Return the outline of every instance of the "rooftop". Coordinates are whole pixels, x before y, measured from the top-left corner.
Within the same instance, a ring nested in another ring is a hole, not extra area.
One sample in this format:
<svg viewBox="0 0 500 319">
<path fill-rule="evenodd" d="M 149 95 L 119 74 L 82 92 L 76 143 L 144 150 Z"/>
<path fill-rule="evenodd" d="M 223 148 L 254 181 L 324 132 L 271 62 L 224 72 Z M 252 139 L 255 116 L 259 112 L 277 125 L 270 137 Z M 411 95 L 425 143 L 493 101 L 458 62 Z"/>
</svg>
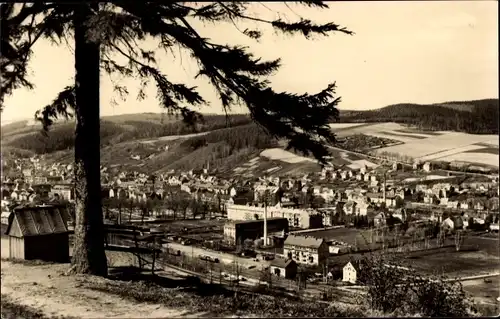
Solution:
<svg viewBox="0 0 500 319">
<path fill-rule="evenodd" d="M 265 220 L 263 219 L 260 219 L 256 220 L 228 220 L 227 223 L 236 225 L 237 224 L 246 224 L 257 223 L 261 223 Z M 285 220 L 288 222 L 287 218 L 277 217 L 270 217 L 272 218 L 267 218 L 267 221 L 284 220 Z"/>
<path fill-rule="evenodd" d="M 270 266 L 281 268 L 285 268 L 289 266 L 290 264 L 295 263 L 292 259 L 287 259 L 287 260 L 279 258 L 275 258 L 277 259 L 272 260 L 270 264 Z"/>
<path fill-rule="evenodd" d="M 324 241 L 324 239 L 315 237 L 307 236 L 293 235 L 289 235 L 286 239 L 284 243 L 284 245 L 289 245 L 303 247 L 319 248 L 320 246 Z"/>
<path fill-rule="evenodd" d="M 67 223 L 67 218 L 60 207 L 54 206 L 40 206 L 36 207 L 31 207 L 15 208 L 9 219 L 9 223 L 5 234 L 11 234 L 16 237 L 21 236 L 31 236 L 64 233 L 68 232 Z M 13 228 L 17 226 L 17 229 Z"/>
</svg>

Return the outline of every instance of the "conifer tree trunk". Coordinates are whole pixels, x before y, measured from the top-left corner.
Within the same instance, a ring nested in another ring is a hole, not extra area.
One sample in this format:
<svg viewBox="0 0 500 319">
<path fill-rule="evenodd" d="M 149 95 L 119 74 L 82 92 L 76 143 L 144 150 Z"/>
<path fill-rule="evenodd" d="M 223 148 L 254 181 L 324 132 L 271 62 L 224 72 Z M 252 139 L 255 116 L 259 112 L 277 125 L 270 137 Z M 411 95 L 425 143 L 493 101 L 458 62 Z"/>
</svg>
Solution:
<svg viewBox="0 0 500 319">
<path fill-rule="evenodd" d="M 97 10 L 97 4 L 92 5 L 83 3 L 75 6 L 74 26 L 75 30 L 75 74 L 76 97 L 75 116 L 76 120 L 75 139 L 75 187 L 76 219 L 74 247 L 72 261 L 74 272 L 91 274 L 101 276 L 107 276 L 107 262 L 104 247 L 103 215 L 101 203 L 100 165 L 99 104 L 99 61 L 100 57 L 99 44 L 92 43 L 87 40 L 87 28 L 84 24 L 92 14 L 91 7 Z"/>
</svg>

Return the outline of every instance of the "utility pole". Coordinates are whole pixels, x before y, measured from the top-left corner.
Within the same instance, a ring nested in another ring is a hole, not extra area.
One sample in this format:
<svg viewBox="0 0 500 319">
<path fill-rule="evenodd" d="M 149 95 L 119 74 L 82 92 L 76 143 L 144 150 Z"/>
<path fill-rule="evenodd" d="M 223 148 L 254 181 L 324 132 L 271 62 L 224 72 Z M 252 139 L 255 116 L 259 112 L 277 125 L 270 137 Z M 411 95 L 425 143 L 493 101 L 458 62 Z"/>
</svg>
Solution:
<svg viewBox="0 0 500 319">
<path fill-rule="evenodd" d="M 327 280 L 328 268 L 328 260 L 326 260 L 325 265 L 325 270 L 324 274 L 325 272 L 324 279 L 324 283 L 327 284 Z"/>
<path fill-rule="evenodd" d="M 385 207 L 386 201 L 386 176 L 387 172 L 385 171 L 384 170 L 383 179 L 383 201 Z"/>
<path fill-rule="evenodd" d="M 269 242 L 268 241 L 268 234 L 267 215 L 267 210 L 269 198 L 270 197 L 269 190 L 267 187 L 266 190 L 264 192 L 264 247 L 267 247 Z"/>
</svg>

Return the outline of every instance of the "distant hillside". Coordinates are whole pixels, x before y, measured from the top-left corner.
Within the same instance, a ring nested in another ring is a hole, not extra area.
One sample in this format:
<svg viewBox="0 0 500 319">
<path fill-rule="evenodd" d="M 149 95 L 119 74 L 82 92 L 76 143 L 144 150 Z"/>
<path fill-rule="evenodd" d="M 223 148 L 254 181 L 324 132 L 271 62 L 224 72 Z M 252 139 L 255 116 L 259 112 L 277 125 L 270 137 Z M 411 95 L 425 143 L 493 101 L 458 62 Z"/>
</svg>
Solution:
<svg viewBox="0 0 500 319">
<path fill-rule="evenodd" d="M 174 169 L 178 170 L 201 169 L 208 164 L 213 168 L 226 172 L 246 162 L 251 158 L 256 156 L 264 149 L 277 146 L 277 141 L 255 124 L 250 124 L 215 130 L 202 135 L 190 137 L 182 137 L 170 140 L 159 139 L 153 140 L 134 140 L 118 143 L 110 143 L 106 145 L 101 145 L 101 164 L 110 167 L 123 167 L 147 173 L 164 172 Z M 73 159 L 73 151 L 69 149 L 51 152 L 46 158 L 51 162 L 71 163 Z"/>
<path fill-rule="evenodd" d="M 25 128 L 28 123 L 28 121 L 27 120 L 24 120 L 20 121 L 13 122 L 6 124 L 2 124 L 1 128 L 2 134 L 8 133 L 14 131 L 24 128 Z"/>
<path fill-rule="evenodd" d="M 165 136 L 180 135 L 190 134 L 200 132 L 207 132 L 227 127 L 234 127 L 251 123 L 251 119 L 246 115 L 232 115 L 226 118 L 226 115 L 209 115 L 204 117 L 204 121 L 192 127 L 182 122 L 180 118 L 172 116 L 150 113 L 132 115 L 122 115 L 110 117 L 104 117 L 101 121 L 101 146 L 142 139 L 152 139 Z M 21 149 L 30 150 L 38 154 L 45 154 L 67 149 L 73 148 L 74 142 L 74 122 L 64 122 L 58 124 L 51 128 L 47 134 L 42 134 L 41 127 L 37 126 L 33 127 L 15 127 L 5 134 L 2 134 L 2 144 Z"/>
<path fill-rule="evenodd" d="M 213 168 L 228 171 L 256 156 L 264 149 L 277 146 L 277 141 L 266 133 L 246 115 L 209 115 L 205 115 L 204 121 L 190 128 L 177 117 L 146 114 L 113 116 L 101 118 L 101 163 L 107 166 L 119 166 L 149 173 L 180 169 L 203 168 L 208 164 Z M 39 126 L 35 128 L 18 126 L 13 128 L 7 137 L 2 136 L 2 147 L 9 150 L 9 153 L 22 155 L 44 154 L 49 162 L 71 163 L 74 159 L 73 151 L 74 145 L 74 122 L 63 122 L 54 125 L 46 135 L 42 134 Z"/>
<path fill-rule="evenodd" d="M 499 99 L 484 99 L 486 100 L 466 101 L 459 102 L 457 101 L 426 105 L 409 103 L 392 105 L 377 110 L 360 111 L 344 110 L 340 112 L 340 122 L 393 122 L 404 124 L 413 125 L 420 129 L 439 131 L 453 131 L 464 132 L 474 134 L 498 134 Z"/>
</svg>

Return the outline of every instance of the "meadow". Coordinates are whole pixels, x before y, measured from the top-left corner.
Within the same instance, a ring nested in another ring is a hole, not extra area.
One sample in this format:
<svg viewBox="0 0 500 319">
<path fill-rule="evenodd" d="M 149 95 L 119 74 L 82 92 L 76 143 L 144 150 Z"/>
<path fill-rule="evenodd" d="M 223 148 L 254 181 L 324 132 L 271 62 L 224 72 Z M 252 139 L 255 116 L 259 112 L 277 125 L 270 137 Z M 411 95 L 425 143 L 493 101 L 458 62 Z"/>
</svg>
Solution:
<svg viewBox="0 0 500 319">
<path fill-rule="evenodd" d="M 395 123 L 346 123 L 355 125 L 342 125 L 345 123 L 335 123 L 330 126 L 338 136 L 347 136 L 357 134 L 361 134 L 400 141 L 402 144 L 380 148 L 374 151 L 375 154 L 388 153 L 397 153 L 410 158 L 426 161 L 444 160 L 448 162 L 464 162 L 490 166 L 499 167 L 499 159 L 498 152 L 499 138 L 497 135 L 483 134 L 472 134 L 448 131 L 424 131 L 411 128 Z"/>
</svg>

